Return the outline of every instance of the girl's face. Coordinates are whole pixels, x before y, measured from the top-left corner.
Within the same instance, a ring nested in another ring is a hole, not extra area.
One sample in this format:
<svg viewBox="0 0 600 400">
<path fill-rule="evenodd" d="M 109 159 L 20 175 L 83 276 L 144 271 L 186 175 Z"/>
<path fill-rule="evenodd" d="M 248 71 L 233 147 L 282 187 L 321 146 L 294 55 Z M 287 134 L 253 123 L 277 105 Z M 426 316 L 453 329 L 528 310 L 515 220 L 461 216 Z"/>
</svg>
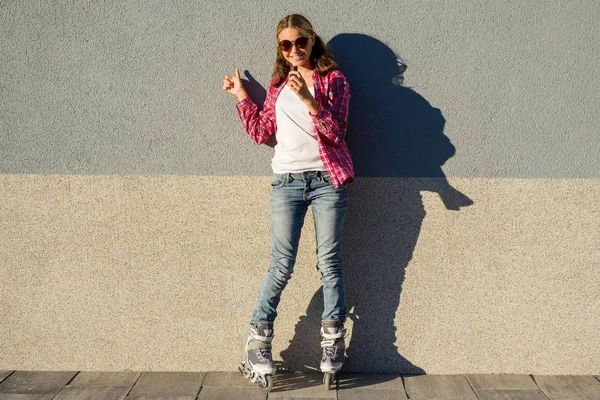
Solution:
<svg viewBox="0 0 600 400">
<path fill-rule="evenodd" d="M 294 28 L 285 28 L 278 34 L 278 41 L 280 50 L 288 63 L 292 66 L 307 68 L 312 68 L 311 53 L 314 42 L 313 37 L 302 34 L 300 31 Z"/>
</svg>

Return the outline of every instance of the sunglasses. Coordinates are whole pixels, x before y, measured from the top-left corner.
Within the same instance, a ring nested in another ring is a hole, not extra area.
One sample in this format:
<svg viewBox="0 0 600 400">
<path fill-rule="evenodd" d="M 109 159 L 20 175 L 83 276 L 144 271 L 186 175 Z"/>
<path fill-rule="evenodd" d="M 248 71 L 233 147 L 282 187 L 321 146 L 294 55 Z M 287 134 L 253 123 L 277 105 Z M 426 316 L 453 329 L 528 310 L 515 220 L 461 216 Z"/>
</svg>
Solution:
<svg viewBox="0 0 600 400">
<path fill-rule="evenodd" d="M 291 50 L 294 44 L 300 49 L 302 49 L 306 48 L 309 42 L 309 38 L 307 37 L 298 37 L 295 41 L 283 40 L 278 43 L 279 48 L 282 52 L 283 51 L 287 52 Z"/>
</svg>

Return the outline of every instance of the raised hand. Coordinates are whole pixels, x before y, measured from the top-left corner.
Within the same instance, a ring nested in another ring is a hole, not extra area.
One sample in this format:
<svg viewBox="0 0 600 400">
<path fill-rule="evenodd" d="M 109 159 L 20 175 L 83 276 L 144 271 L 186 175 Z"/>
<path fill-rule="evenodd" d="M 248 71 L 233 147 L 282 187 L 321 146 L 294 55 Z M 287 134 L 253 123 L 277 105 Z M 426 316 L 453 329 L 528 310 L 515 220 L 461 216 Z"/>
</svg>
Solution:
<svg viewBox="0 0 600 400">
<path fill-rule="evenodd" d="M 226 75 L 223 82 L 223 89 L 233 95 L 237 97 L 239 101 L 240 101 L 248 97 L 248 95 L 244 87 L 240 76 L 240 72 L 239 68 L 236 68 L 235 75 L 236 76 Z"/>
<path fill-rule="evenodd" d="M 315 115 L 318 110 L 318 104 L 315 98 L 310 92 L 307 84 L 300 72 L 296 70 L 289 71 L 289 77 L 287 85 L 293 92 L 297 94 L 301 101 L 306 105 L 308 109 L 310 114 Z"/>
<path fill-rule="evenodd" d="M 310 92 L 307 84 L 300 72 L 296 70 L 289 71 L 289 77 L 287 85 L 292 91 L 296 93 L 301 100 L 306 103 L 311 101 L 315 99 Z"/>
</svg>

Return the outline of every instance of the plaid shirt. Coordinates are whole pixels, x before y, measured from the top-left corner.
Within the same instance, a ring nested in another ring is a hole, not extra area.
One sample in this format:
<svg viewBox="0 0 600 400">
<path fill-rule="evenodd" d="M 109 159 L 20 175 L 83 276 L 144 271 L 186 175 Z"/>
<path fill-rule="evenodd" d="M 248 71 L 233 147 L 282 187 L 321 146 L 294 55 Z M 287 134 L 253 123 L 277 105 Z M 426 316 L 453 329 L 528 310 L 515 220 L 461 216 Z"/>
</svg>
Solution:
<svg viewBox="0 0 600 400">
<path fill-rule="evenodd" d="M 319 146 L 320 157 L 330 176 L 336 188 L 354 179 L 354 168 L 348 148 L 344 140 L 346 132 L 350 93 L 348 82 L 343 74 L 338 70 L 332 70 L 322 77 L 315 68 L 313 73 L 314 95 L 319 107 L 316 115 L 311 115 L 316 129 Z M 277 130 L 275 105 L 278 97 L 287 82 L 287 78 L 279 87 L 274 87 L 272 83 L 268 90 L 263 109 L 260 113 L 257 106 L 249 97 L 237 103 L 237 109 L 244 128 L 252 140 L 258 144 L 264 144 Z"/>
</svg>

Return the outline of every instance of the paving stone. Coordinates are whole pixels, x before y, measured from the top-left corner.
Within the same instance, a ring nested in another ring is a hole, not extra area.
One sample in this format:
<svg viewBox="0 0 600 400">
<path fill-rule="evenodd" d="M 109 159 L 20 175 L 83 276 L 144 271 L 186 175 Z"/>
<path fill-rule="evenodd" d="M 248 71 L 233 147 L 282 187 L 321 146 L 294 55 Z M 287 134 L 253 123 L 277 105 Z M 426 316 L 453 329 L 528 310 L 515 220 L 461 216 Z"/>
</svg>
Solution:
<svg viewBox="0 0 600 400">
<path fill-rule="evenodd" d="M 559 376 L 551 376 L 535 375 L 534 380 L 547 397 L 551 400 L 556 399 L 589 400 L 593 399 L 596 400 L 600 399 L 600 382 L 592 376 L 569 376 L 565 375 Z"/>
<path fill-rule="evenodd" d="M 477 400 L 477 399 L 466 378 L 461 375 L 423 375 L 415 376 L 405 377 L 405 385 L 406 391 L 410 399 L 415 400 L 427 399 L 428 400 Z"/>
<path fill-rule="evenodd" d="M 62 389 L 53 400 L 95 400 L 99 399 L 106 400 L 124 400 L 131 387 L 122 386 L 118 387 L 74 387 L 69 385 Z"/>
<path fill-rule="evenodd" d="M 402 378 L 398 375 L 386 374 L 364 374 L 354 373 L 352 374 L 348 373 L 339 375 L 339 383 L 338 390 L 355 389 L 360 389 L 379 390 L 384 389 L 401 391 L 404 392 L 404 387 L 402 382 Z"/>
<path fill-rule="evenodd" d="M 80 372 L 68 386 L 77 387 L 83 386 L 88 387 L 126 386 L 132 388 L 140 376 L 142 372 Z"/>
<path fill-rule="evenodd" d="M 479 400 L 548 400 L 541 390 L 497 390 L 483 390 L 481 391 L 476 391 L 476 395 Z"/>
<path fill-rule="evenodd" d="M 0 370 L 0 383 L 14 371 L 8 371 Z"/>
<path fill-rule="evenodd" d="M 205 374 L 204 372 L 144 372 L 139 378 L 127 398 L 130 399 L 145 400 L 153 398 L 175 399 L 180 400 L 186 399 L 191 396 L 192 399 L 196 397 L 200 390 Z"/>
<path fill-rule="evenodd" d="M 75 376 L 76 372 L 33 371 L 16 371 L 0 383 L 0 393 L 5 394 L 36 394 L 55 395 Z"/>
<path fill-rule="evenodd" d="M 541 391 L 529 375 L 500 375 L 487 374 L 483 375 L 465 375 L 471 385 L 476 395 L 479 400 L 502 400 L 506 399 L 511 400 L 547 400 L 546 396 Z"/>
<path fill-rule="evenodd" d="M 338 399 L 343 400 L 348 400 L 361 399 L 368 400 L 372 399 L 377 400 L 385 400 L 390 399 L 399 400 L 403 400 L 407 399 L 401 377 L 397 375 L 386 375 L 382 374 L 378 375 L 358 374 L 340 374 L 338 385 Z"/>
<path fill-rule="evenodd" d="M 336 390 L 332 389 L 328 391 L 324 389 L 323 380 L 323 374 L 310 372 L 297 372 L 295 373 L 280 373 L 275 376 L 273 390 L 268 394 L 268 399 L 331 399 L 336 399 Z"/>
<path fill-rule="evenodd" d="M 380 389 L 376 389 L 372 390 L 368 389 L 362 390 L 354 390 L 338 391 L 338 400 L 396 400 L 407 399 L 405 392 L 400 392 L 396 390 Z"/>
<path fill-rule="evenodd" d="M 466 377 L 471 386 L 475 391 L 480 390 L 539 390 L 537 385 L 529 375 L 507 375 L 485 374 L 468 374 Z"/>
<path fill-rule="evenodd" d="M 196 396 L 134 396 L 132 397 L 128 396 L 124 399 L 127 400 L 196 400 Z"/>
<path fill-rule="evenodd" d="M 213 387 L 223 387 L 246 388 L 254 388 L 258 390 L 263 390 L 254 383 L 247 379 L 239 372 L 208 372 L 202 384 L 202 388 Z"/>
<path fill-rule="evenodd" d="M 0 400 L 52 400 L 54 396 L 53 394 L 12 394 L 0 393 Z"/>
<path fill-rule="evenodd" d="M 232 387 L 213 386 L 207 387 L 203 386 L 198 397 L 198 400 L 236 400 L 240 399 L 247 400 L 263 400 L 267 399 L 267 392 L 264 390 L 257 387 L 258 391 L 252 388 Z"/>
</svg>

